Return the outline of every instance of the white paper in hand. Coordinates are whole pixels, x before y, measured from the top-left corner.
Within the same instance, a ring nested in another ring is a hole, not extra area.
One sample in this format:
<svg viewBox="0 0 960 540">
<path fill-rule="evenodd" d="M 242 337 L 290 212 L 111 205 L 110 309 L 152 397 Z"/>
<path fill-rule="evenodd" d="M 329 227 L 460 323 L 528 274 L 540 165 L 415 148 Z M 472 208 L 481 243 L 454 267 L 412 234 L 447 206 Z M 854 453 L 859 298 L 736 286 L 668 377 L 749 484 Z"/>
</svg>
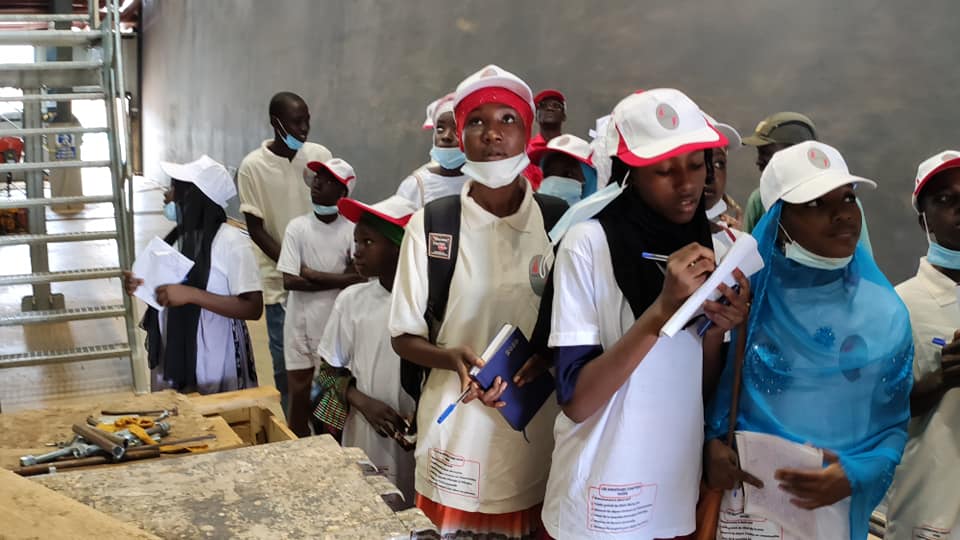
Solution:
<svg viewBox="0 0 960 540">
<path fill-rule="evenodd" d="M 804 469 L 820 469 L 823 465 L 822 450 L 792 442 L 777 436 L 763 433 L 738 431 L 735 433 L 741 468 L 763 482 L 764 487 L 759 489 L 744 482 L 744 510 L 747 514 L 763 516 L 773 521 L 800 538 L 817 538 L 817 518 L 814 512 L 797 507 L 789 501 L 794 496 L 779 488 L 779 482 L 774 476 L 776 471 L 783 468 Z"/>
<path fill-rule="evenodd" d="M 144 281 L 133 294 L 157 310 L 163 309 L 157 302 L 155 294 L 156 288 L 163 285 L 177 284 L 183 281 L 195 263 L 158 237 L 154 237 L 134 262 L 131 270 L 135 277 Z"/>
<path fill-rule="evenodd" d="M 716 301 L 722 296 L 717 289 L 721 282 L 732 288 L 737 283 L 733 275 L 733 271 L 738 268 L 748 278 L 764 267 L 763 260 L 759 253 L 756 240 L 750 235 L 744 233 L 736 241 L 724 257 L 722 261 L 711 275 L 684 303 L 674 314 L 661 329 L 660 336 L 673 337 L 693 319 L 703 313 L 702 307 L 705 301 L 710 300 Z"/>
</svg>

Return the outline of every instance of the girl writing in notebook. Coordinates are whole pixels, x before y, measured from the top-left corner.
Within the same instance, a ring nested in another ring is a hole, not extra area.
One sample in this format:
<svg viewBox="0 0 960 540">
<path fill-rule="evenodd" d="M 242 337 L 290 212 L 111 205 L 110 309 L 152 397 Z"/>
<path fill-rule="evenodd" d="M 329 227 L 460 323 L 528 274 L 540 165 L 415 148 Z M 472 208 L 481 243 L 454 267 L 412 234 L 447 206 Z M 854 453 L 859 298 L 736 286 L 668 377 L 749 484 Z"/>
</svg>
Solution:
<svg viewBox="0 0 960 540">
<path fill-rule="evenodd" d="M 766 213 L 753 231 L 766 267 L 752 278 L 754 298 L 747 328 L 747 351 L 740 381 L 736 381 L 729 362 L 709 411 L 706 448 L 707 480 L 714 488 L 737 488 L 737 453 L 716 438 L 727 431 L 732 391 L 738 383 L 741 389 L 736 425 L 737 430 L 765 433 L 824 450 L 824 466 L 811 469 L 779 469 L 763 488 L 788 493 L 791 506 L 814 514 L 816 539 L 867 539 L 870 514 L 885 494 L 905 445 L 912 377 L 913 338 L 906 308 L 865 247 L 861 236 L 862 218 L 854 186 L 875 187 L 875 182 L 852 176 L 839 152 L 826 144 L 808 141 L 776 153 L 763 172 L 759 188 Z M 743 514 L 743 498 L 738 491 L 725 494 L 717 537 L 721 539 L 800 538 L 796 532 L 761 516 Z"/>
<path fill-rule="evenodd" d="M 621 183 L 621 192 L 593 219 L 574 225 L 563 239 L 557 255 L 550 346 L 555 348 L 558 399 L 563 409 L 554 426 L 556 442 L 542 517 L 549 534 L 558 539 L 609 538 L 613 536 L 635 539 L 672 538 L 694 532 L 703 436 L 702 386 L 719 372 L 723 334 L 746 317 L 750 286 L 741 272 L 735 271 L 741 292 L 721 285 L 720 290 L 730 305 L 708 302 L 702 307 L 715 324 L 701 339 L 693 329 L 683 330 L 671 338 L 659 337 L 661 327 L 716 267 L 703 197 L 708 171 L 705 154 L 727 142 L 707 121 L 697 105 L 677 89 L 657 89 L 632 94 L 616 105 L 606 134 L 612 182 Z M 643 251 L 670 255 L 666 265 L 641 257 Z"/>
</svg>

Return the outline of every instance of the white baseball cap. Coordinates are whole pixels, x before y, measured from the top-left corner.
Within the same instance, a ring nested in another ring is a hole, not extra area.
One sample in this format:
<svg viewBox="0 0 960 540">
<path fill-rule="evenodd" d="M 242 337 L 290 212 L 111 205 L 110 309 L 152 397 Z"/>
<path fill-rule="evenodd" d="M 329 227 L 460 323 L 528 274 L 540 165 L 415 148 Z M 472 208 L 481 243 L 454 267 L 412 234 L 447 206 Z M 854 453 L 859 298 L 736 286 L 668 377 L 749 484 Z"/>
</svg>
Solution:
<svg viewBox="0 0 960 540">
<path fill-rule="evenodd" d="M 704 113 L 709 123 L 728 140 L 726 147 L 728 152 L 739 149 L 742 145 L 742 138 L 737 130 L 731 125 L 716 121 L 713 117 L 708 114 Z"/>
<path fill-rule="evenodd" d="M 202 155 L 198 160 L 183 164 L 168 162 L 160 162 L 160 168 L 167 175 L 173 179 L 194 184 L 211 200 L 225 209 L 229 200 L 237 195 L 237 191 L 231 175 L 223 165 L 206 155 Z"/>
<path fill-rule="evenodd" d="M 483 68 L 466 78 L 456 87 L 454 102 L 455 107 L 461 103 L 468 96 L 484 88 L 503 88 L 517 95 L 528 104 L 531 115 L 535 108 L 531 89 L 522 79 L 510 72 L 492 64 Z"/>
<path fill-rule="evenodd" d="M 455 96 L 452 92 L 430 103 L 426 109 L 426 118 L 422 126 L 422 130 L 432 130 L 435 126 L 436 118 L 445 112 L 452 112 L 453 108 L 453 100 Z M 443 110 L 440 109 L 442 105 Z"/>
<path fill-rule="evenodd" d="M 307 163 L 303 176 L 305 184 L 310 187 L 315 176 L 322 168 L 329 172 L 346 187 L 349 195 L 353 190 L 356 180 L 356 176 L 353 168 L 349 163 L 342 159 L 338 158 L 333 158 L 326 161 L 311 161 Z"/>
<path fill-rule="evenodd" d="M 412 202 L 404 197 L 394 195 L 380 202 L 370 205 L 348 198 L 341 198 L 337 204 L 339 212 L 348 220 L 357 223 L 364 213 L 369 213 L 401 227 L 405 227 L 411 216 L 416 210 Z"/>
<path fill-rule="evenodd" d="M 935 175 L 943 171 L 954 168 L 960 167 L 960 151 L 948 150 L 939 153 L 927 159 L 920 164 L 918 168 L 912 198 L 912 203 L 915 209 L 919 212 L 918 201 L 918 195 L 927 182 Z"/>
<path fill-rule="evenodd" d="M 610 155 L 618 157 L 627 164 L 633 166 L 643 166 L 650 165 L 671 157 L 693 151 L 726 146 L 729 142 L 707 120 L 698 106 L 688 97 L 677 89 L 661 88 L 634 93 L 620 101 L 613 110 L 611 123 L 606 135 L 611 138 L 607 145 Z"/>
<path fill-rule="evenodd" d="M 851 175 L 845 162 L 838 150 L 821 142 L 815 141 L 806 141 L 776 152 L 761 175 L 760 186 L 761 199 L 764 209 L 768 210 L 779 200 L 795 204 L 806 203 L 842 186 L 853 183 L 866 185 L 875 189 L 876 183 L 871 180 Z"/>
<path fill-rule="evenodd" d="M 579 161 L 592 167 L 593 163 L 592 158 L 593 150 L 590 143 L 576 136 L 569 134 L 563 134 L 552 139 L 547 143 L 544 157 L 552 152 L 560 152 L 570 156 Z"/>
</svg>

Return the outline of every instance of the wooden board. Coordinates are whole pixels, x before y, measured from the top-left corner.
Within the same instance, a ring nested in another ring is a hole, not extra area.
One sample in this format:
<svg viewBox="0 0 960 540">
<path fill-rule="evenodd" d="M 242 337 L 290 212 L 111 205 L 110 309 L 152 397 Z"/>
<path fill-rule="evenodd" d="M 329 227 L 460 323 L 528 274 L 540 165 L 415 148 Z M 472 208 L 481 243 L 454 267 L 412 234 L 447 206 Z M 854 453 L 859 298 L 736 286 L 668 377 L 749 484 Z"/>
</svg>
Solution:
<svg viewBox="0 0 960 540">
<path fill-rule="evenodd" d="M 128 539 L 155 539 L 159 538 L 131 524 L 109 516 L 32 481 L 0 468 L 0 540 L 29 539 L 71 540 Z"/>
<path fill-rule="evenodd" d="M 271 410 L 279 418 L 283 419 L 283 413 L 280 404 L 280 393 L 273 387 L 266 387 L 255 388 L 216 394 L 189 396 L 191 402 L 200 414 L 207 416 L 252 407 L 258 407 Z"/>
<path fill-rule="evenodd" d="M 325 435 L 219 452 L 186 456 L 179 459 L 144 461 L 127 465 L 122 476 L 107 470 L 91 470 L 38 477 L 35 481 L 119 519 L 127 520 L 163 538 L 376 538 L 410 537 L 415 527 L 431 527 L 419 510 L 406 511 L 402 517 L 389 509 L 355 464 L 355 458 L 342 450 L 331 437 Z"/>
<path fill-rule="evenodd" d="M 171 391 L 165 391 L 137 396 L 124 395 L 118 396 L 96 396 L 88 399 L 86 403 L 32 410 L 0 415 L 0 468 L 11 469 L 19 466 L 19 457 L 30 454 L 37 455 L 53 450 L 46 443 L 73 440 L 71 426 L 75 423 L 83 423 L 88 416 L 99 417 L 101 409 L 144 410 L 178 407 L 180 415 L 168 418 L 171 428 L 170 438 L 180 439 L 213 433 L 218 435 L 217 439 L 206 441 L 210 451 L 233 448 L 242 444 L 233 432 L 225 429 L 226 425 L 201 415 L 188 397 Z"/>
</svg>

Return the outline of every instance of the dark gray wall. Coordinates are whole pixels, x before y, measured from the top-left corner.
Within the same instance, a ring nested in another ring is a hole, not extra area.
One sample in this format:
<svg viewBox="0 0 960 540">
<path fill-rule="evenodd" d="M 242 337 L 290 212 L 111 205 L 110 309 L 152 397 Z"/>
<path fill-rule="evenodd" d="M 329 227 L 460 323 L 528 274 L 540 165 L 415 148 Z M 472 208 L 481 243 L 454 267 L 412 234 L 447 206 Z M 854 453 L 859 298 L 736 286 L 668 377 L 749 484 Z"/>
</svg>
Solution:
<svg viewBox="0 0 960 540">
<path fill-rule="evenodd" d="M 684 90 L 712 115 L 748 133 L 764 115 L 781 109 L 807 112 L 818 125 L 823 140 L 840 148 L 853 172 L 878 180 L 880 190 L 862 193 L 879 262 L 895 283 L 910 275 L 926 245 L 908 201 L 916 166 L 922 159 L 942 149 L 960 147 L 957 134 L 960 112 L 955 105 L 960 81 L 956 32 L 960 31 L 960 4 L 952 0 L 913 2 L 857 0 L 607 0 L 548 2 L 505 0 L 439 1 L 357 0 L 145 0 L 143 34 L 144 159 L 148 175 L 155 174 L 158 159 L 187 160 L 205 152 L 235 168 L 245 154 L 270 135 L 266 108 L 271 94 L 282 89 L 301 93 L 312 109 L 311 137 L 354 165 L 360 180 L 356 196 L 371 201 L 387 196 L 410 170 L 427 160 L 429 137 L 419 129 L 426 103 L 454 88 L 461 78 L 487 63 L 496 63 L 523 76 L 533 88 L 558 87 L 569 96 L 569 131 L 584 136 L 596 117 L 606 114 L 619 98 L 636 89 L 670 86 Z M 730 192 L 742 202 L 758 180 L 753 150 L 745 149 L 733 157 Z"/>
</svg>

